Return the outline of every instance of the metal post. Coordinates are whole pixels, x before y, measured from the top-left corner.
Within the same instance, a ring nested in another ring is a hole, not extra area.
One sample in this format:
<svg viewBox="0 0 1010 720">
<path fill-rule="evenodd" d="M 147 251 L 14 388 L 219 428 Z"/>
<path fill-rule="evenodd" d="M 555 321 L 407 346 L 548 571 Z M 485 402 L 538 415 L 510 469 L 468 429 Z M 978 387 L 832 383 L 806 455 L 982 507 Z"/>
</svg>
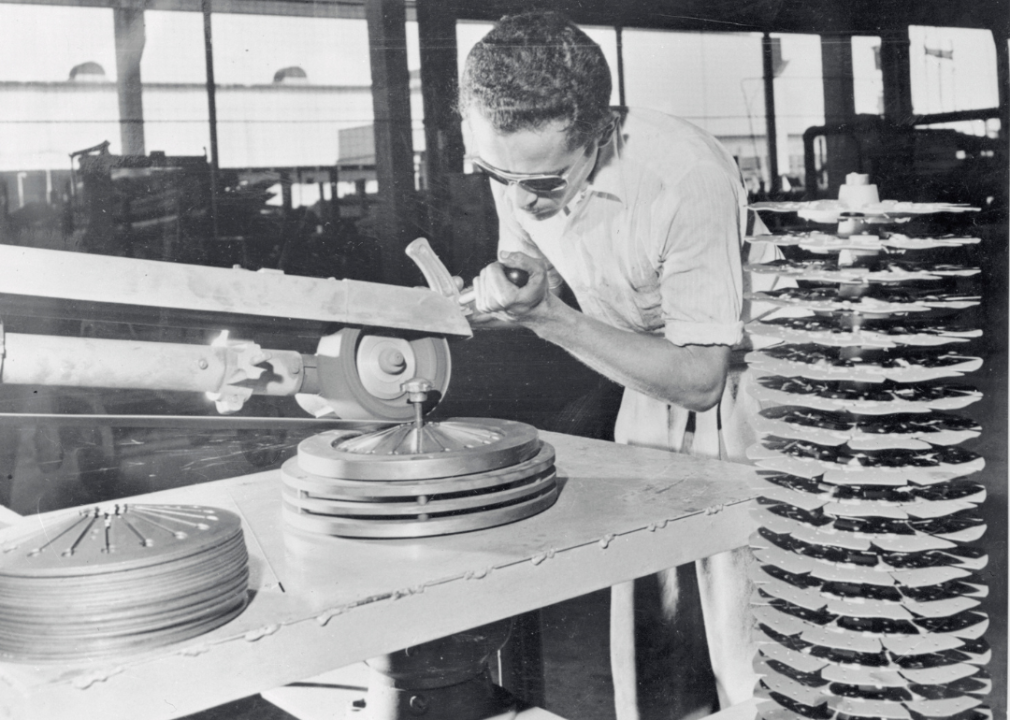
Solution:
<svg viewBox="0 0 1010 720">
<path fill-rule="evenodd" d="M 880 59 L 883 85 L 884 117 L 898 125 L 907 125 L 911 123 L 913 116 L 910 73 L 910 43 L 907 28 L 900 32 L 884 33 L 881 38 Z"/>
<path fill-rule="evenodd" d="M 338 195 L 339 166 L 335 165 L 330 169 L 330 189 L 331 193 L 330 206 L 331 222 L 335 229 L 340 219 L 340 213 Z"/>
<path fill-rule="evenodd" d="M 117 85 L 122 151 L 122 155 L 145 155 L 145 145 L 142 90 L 140 68 L 141 59 L 146 39 L 144 11 L 142 3 L 139 7 L 117 7 L 113 10 L 117 75 Z"/>
<path fill-rule="evenodd" d="M 779 193 L 781 186 L 778 164 L 778 145 L 775 104 L 774 84 L 773 47 L 772 39 L 769 33 L 764 32 L 762 42 L 763 68 L 763 77 L 766 123 L 766 142 L 769 159 L 769 172 L 770 176 L 769 193 L 773 195 Z"/>
<path fill-rule="evenodd" d="M 405 0 L 365 0 L 365 12 L 368 26 L 372 83 L 376 170 L 382 206 L 378 224 L 383 257 L 383 279 L 387 282 L 396 283 L 403 280 L 405 248 L 416 229 L 413 154 L 409 82 L 406 48 L 406 15 Z"/>
<path fill-rule="evenodd" d="M 619 103 L 621 107 L 626 107 L 625 82 L 623 48 L 623 27 L 620 25 L 615 26 L 616 38 L 617 64 Z"/>
<path fill-rule="evenodd" d="M 998 150 L 1002 157 L 996 157 L 1002 178 L 1002 206 L 1005 213 L 1007 206 L 1007 201 L 1010 196 L 1010 180 L 1007 173 L 1008 162 L 1007 149 L 1007 139 L 1010 135 L 1010 49 L 1008 45 L 1006 32 L 993 31 L 996 48 L 997 72 L 999 91 L 1000 124 Z"/>
<path fill-rule="evenodd" d="M 218 224 L 218 210 L 217 203 L 219 156 L 217 129 L 216 96 L 216 87 L 214 71 L 211 17 L 211 0 L 202 0 L 202 4 L 206 74 L 206 84 L 208 103 L 210 142 L 210 169 L 212 233 L 215 240 L 219 237 Z"/>
<path fill-rule="evenodd" d="M 1006 35 L 993 31 L 996 49 L 998 86 L 1001 128 L 1000 133 L 1005 139 L 1010 131 L 1010 50 Z"/>
<path fill-rule="evenodd" d="M 450 175 L 463 173 L 464 149 L 460 119 L 455 110 L 458 91 L 458 53 L 456 39 L 456 0 L 418 0 L 416 4 L 421 66 L 421 87 L 424 113 L 425 149 L 424 169 L 427 182 L 430 226 L 427 230 L 439 254 L 451 265 L 457 255 L 454 245 Z"/>
<path fill-rule="evenodd" d="M 821 35 L 825 121 L 826 126 L 850 123 L 855 116 L 851 39 L 851 35 Z M 862 171 L 857 143 L 844 135 L 829 135 L 826 139 L 828 180 L 827 197 L 837 197 L 838 189 L 844 182 L 847 173 Z"/>
</svg>

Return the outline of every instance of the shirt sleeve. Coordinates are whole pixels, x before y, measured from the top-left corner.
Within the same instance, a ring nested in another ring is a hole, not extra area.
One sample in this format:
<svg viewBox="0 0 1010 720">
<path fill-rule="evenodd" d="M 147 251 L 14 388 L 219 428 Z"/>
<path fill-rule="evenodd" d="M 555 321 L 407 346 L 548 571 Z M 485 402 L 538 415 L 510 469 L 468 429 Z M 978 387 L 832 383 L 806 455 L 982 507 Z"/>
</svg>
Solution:
<svg viewBox="0 0 1010 720">
<path fill-rule="evenodd" d="M 560 275 L 529 235 L 521 226 L 516 218 L 514 209 L 506 194 L 506 188 L 502 184 L 489 180 L 499 221 L 498 253 L 511 252 L 520 252 L 540 260 L 546 265 L 549 285 L 553 289 L 559 288 L 564 282 Z"/>
<path fill-rule="evenodd" d="M 676 345 L 736 345 L 742 338 L 741 309 L 742 305 L 741 235 L 742 189 L 738 181 L 718 165 L 711 163 L 691 168 L 671 189 L 672 204 L 666 204 L 665 212 L 673 211 L 666 219 L 667 232 L 659 252 L 661 297 L 665 338 Z"/>
</svg>

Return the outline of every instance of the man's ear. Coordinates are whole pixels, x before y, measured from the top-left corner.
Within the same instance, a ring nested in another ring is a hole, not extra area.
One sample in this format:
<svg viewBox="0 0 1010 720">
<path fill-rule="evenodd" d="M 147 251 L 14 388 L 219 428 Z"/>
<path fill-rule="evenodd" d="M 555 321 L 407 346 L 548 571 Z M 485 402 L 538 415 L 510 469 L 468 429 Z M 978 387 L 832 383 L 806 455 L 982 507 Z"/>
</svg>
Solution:
<svg viewBox="0 0 1010 720">
<path fill-rule="evenodd" d="M 599 147 L 602 148 L 609 144 L 612 140 L 616 131 L 618 122 L 618 115 L 612 111 L 610 121 L 602 130 L 599 137 Z"/>
</svg>

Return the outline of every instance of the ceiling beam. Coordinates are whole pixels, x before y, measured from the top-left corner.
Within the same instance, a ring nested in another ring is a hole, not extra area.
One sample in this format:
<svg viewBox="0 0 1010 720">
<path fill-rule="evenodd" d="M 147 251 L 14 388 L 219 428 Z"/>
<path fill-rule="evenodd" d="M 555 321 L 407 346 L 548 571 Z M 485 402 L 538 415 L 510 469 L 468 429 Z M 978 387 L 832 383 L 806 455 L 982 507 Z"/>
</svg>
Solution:
<svg viewBox="0 0 1010 720">
<path fill-rule="evenodd" d="M 730 32 L 779 32 L 876 35 L 886 31 L 902 30 L 910 24 L 993 29 L 1000 37 L 1008 34 L 1008 17 L 1002 0 L 914 0 L 727 0 L 625 0 L 617 4 L 611 0 L 483 0 L 479 2 L 458 3 L 459 19 L 494 22 L 504 15 L 537 8 L 562 10 L 578 23 L 588 25 L 620 25 L 626 28 Z M 213 0 L 214 13 L 256 14 L 365 20 L 364 0 Z M 0 0 L 7 3 L 93 7 L 117 7 L 122 0 Z M 149 10 L 201 12 L 201 0 L 147 0 L 145 7 Z M 407 0 L 405 7 L 408 20 L 416 20 L 415 0 Z"/>
</svg>

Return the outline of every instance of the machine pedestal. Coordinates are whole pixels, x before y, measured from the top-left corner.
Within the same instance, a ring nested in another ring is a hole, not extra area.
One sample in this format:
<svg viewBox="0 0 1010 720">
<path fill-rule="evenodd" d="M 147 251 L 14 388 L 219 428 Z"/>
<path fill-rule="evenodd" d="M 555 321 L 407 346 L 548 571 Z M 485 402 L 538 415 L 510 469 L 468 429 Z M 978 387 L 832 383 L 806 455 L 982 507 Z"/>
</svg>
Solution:
<svg viewBox="0 0 1010 720">
<path fill-rule="evenodd" d="M 515 707 L 515 701 L 510 694 L 492 683 L 488 661 L 506 642 L 511 631 L 512 619 L 507 619 L 366 661 L 370 669 L 367 695 L 363 703 L 355 703 L 361 720 L 410 720 L 422 717 L 426 720 L 484 720 L 504 713 Z"/>
</svg>

